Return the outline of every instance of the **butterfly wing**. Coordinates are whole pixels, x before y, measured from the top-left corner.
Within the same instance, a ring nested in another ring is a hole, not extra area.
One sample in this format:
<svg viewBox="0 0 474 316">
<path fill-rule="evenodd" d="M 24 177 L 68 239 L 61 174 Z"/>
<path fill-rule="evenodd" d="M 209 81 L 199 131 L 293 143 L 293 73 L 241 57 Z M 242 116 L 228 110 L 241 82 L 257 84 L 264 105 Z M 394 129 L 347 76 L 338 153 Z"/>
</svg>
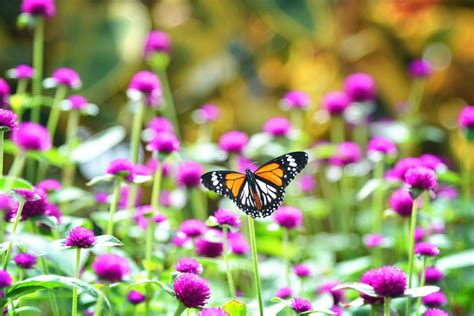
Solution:
<svg viewBox="0 0 474 316">
<path fill-rule="evenodd" d="M 220 195 L 222 195 L 234 200 L 237 198 L 243 186 L 246 181 L 245 174 L 237 172 L 229 171 L 213 171 L 205 174 L 201 176 L 201 183 L 208 189 Z"/>
<path fill-rule="evenodd" d="M 254 173 L 255 175 L 269 183 L 270 183 L 276 186 L 285 188 L 296 176 L 306 165 L 308 161 L 308 155 L 304 152 L 292 152 L 281 156 L 274 159 L 266 163 L 257 169 Z"/>
</svg>

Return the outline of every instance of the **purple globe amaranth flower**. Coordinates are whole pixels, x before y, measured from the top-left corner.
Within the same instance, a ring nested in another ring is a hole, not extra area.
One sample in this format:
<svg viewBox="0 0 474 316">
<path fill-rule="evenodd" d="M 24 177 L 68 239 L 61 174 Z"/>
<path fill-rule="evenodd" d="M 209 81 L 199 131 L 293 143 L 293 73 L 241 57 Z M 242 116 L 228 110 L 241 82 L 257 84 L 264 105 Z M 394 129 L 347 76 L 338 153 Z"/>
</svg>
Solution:
<svg viewBox="0 0 474 316">
<path fill-rule="evenodd" d="M 465 106 L 461 111 L 458 118 L 458 123 L 460 128 L 467 129 L 474 129 L 474 105 L 468 105 L 470 106 Z"/>
<path fill-rule="evenodd" d="M 150 141 L 147 145 L 146 149 L 150 151 L 156 151 L 161 153 L 170 154 L 173 152 L 178 151 L 180 147 L 180 143 L 178 139 L 174 134 L 167 132 L 160 132 L 155 135 Z"/>
<path fill-rule="evenodd" d="M 287 229 L 294 229 L 300 227 L 302 223 L 303 219 L 303 215 L 300 209 L 290 206 L 282 206 L 273 214 L 273 220 L 279 225 Z"/>
<path fill-rule="evenodd" d="M 216 307 L 212 307 L 210 308 L 206 308 L 201 310 L 198 314 L 198 316 L 229 316 L 229 314 L 227 312 L 220 308 Z"/>
<path fill-rule="evenodd" d="M 422 256 L 434 257 L 439 255 L 440 250 L 437 246 L 431 243 L 427 242 L 420 242 L 415 245 L 414 252 L 416 254 Z"/>
<path fill-rule="evenodd" d="M 187 247 L 192 244 L 192 239 L 185 234 L 183 233 L 178 231 L 176 235 L 172 237 L 171 241 L 174 246 L 178 248 L 180 248 Z"/>
<path fill-rule="evenodd" d="M 346 93 L 338 91 L 332 91 L 325 94 L 322 101 L 322 105 L 325 110 L 332 116 L 338 116 L 343 114 L 343 113 L 349 105 L 350 101 L 346 94 Z"/>
<path fill-rule="evenodd" d="M 438 283 L 442 280 L 444 279 L 444 273 L 436 267 L 432 266 L 433 267 L 427 267 L 425 271 L 425 282 L 428 284 L 434 284 Z"/>
<path fill-rule="evenodd" d="M 84 97 L 80 95 L 72 95 L 66 100 L 69 102 L 71 109 L 76 110 L 80 110 L 84 108 L 88 105 L 88 100 Z"/>
<path fill-rule="evenodd" d="M 2 288 L 9 287 L 12 283 L 12 279 L 10 275 L 7 271 L 3 270 L 0 270 L 0 288 Z"/>
<path fill-rule="evenodd" d="M 307 175 L 303 175 L 299 177 L 299 181 L 298 182 L 300 190 L 304 193 L 310 193 L 315 189 L 317 184 L 316 181 L 313 176 Z"/>
<path fill-rule="evenodd" d="M 13 260 L 17 266 L 23 269 L 30 269 L 34 267 L 37 262 L 37 257 L 31 254 L 25 253 L 18 253 L 14 258 Z"/>
<path fill-rule="evenodd" d="M 129 91 L 129 95 L 133 97 L 133 94 L 139 93 L 143 95 L 145 103 L 150 106 L 158 106 L 161 102 L 162 93 L 160 81 L 157 75 L 149 71 L 140 71 L 133 76 L 128 87 Z"/>
<path fill-rule="evenodd" d="M 163 117 L 159 116 L 158 116 L 154 118 L 147 124 L 147 128 L 149 129 L 155 134 L 163 132 L 173 133 L 174 129 L 174 127 L 172 123 L 167 119 Z"/>
<path fill-rule="evenodd" d="M 337 305 L 335 305 L 331 307 L 330 310 L 335 313 L 335 316 L 343 316 L 343 308 Z"/>
<path fill-rule="evenodd" d="M 73 70 L 69 68 L 63 67 L 56 69 L 52 74 L 52 78 L 54 81 L 56 85 L 63 85 L 69 88 L 76 89 L 80 88 L 82 83 L 81 82 L 79 75 Z"/>
<path fill-rule="evenodd" d="M 441 159 L 438 157 L 434 155 L 430 154 L 424 154 L 419 157 L 421 165 L 435 171 L 439 169 L 440 167 L 444 165 Z"/>
<path fill-rule="evenodd" d="M 203 268 L 201 264 L 196 260 L 192 258 L 182 258 L 176 263 L 175 267 L 176 271 L 180 272 L 181 273 L 189 273 L 196 274 L 200 275 L 203 271 Z"/>
<path fill-rule="evenodd" d="M 72 229 L 69 234 L 66 238 L 65 242 L 65 246 L 70 247 L 84 248 L 88 248 L 92 247 L 95 243 L 95 235 L 93 231 L 83 227 L 79 226 Z"/>
<path fill-rule="evenodd" d="M 338 145 L 336 152 L 333 156 L 329 158 L 329 163 L 336 166 L 344 166 L 353 163 L 359 162 L 362 158 L 362 154 L 360 148 L 356 143 L 350 142 L 343 142 Z"/>
<path fill-rule="evenodd" d="M 298 277 L 303 278 L 305 278 L 310 276 L 311 274 L 311 270 L 308 265 L 302 264 L 298 264 L 293 267 L 294 274 L 295 273 Z"/>
<path fill-rule="evenodd" d="M 424 59 L 414 59 L 409 65 L 408 70 L 410 75 L 415 78 L 423 78 L 427 77 L 432 74 L 433 69 L 431 65 L 428 60 Z"/>
<path fill-rule="evenodd" d="M 13 132 L 11 137 L 13 142 L 21 149 L 26 151 L 30 150 L 41 151 L 48 151 L 51 147 L 51 139 L 48 130 L 44 127 L 36 123 L 30 122 L 25 122 L 20 124 L 19 128 Z"/>
<path fill-rule="evenodd" d="M 214 212 L 214 216 L 219 226 L 227 225 L 234 228 L 239 228 L 241 224 L 241 220 L 239 215 L 232 211 L 222 208 L 221 208 Z"/>
<path fill-rule="evenodd" d="M 389 204 L 393 211 L 394 211 L 398 214 L 403 217 L 408 217 L 411 215 L 413 206 L 413 200 L 408 190 L 404 189 L 405 188 L 400 188 L 392 193 L 389 200 Z"/>
<path fill-rule="evenodd" d="M 320 294 L 324 293 L 328 293 L 332 295 L 333 299 L 333 305 L 337 305 L 342 302 L 345 301 L 345 296 L 343 291 L 341 290 L 334 290 L 333 288 L 340 284 L 338 283 L 340 282 L 333 280 L 324 283 L 320 285 L 317 291 Z"/>
<path fill-rule="evenodd" d="M 55 16 L 56 12 L 56 9 L 54 0 L 23 0 L 22 2 L 21 11 L 28 14 L 33 15 L 40 15 L 46 17 L 51 17 Z"/>
<path fill-rule="evenodd" d="M 118 207 L 121 208 L 127 208 L 128 206 L 128 202 L 129 194 L 130 190 L 128 185 L 125 185 L 120 188 L 119 200 Z M 140 205 L 142 198 L 143 194 L 143 190 L 140 186 L 138 188 L 134 203 L 131 204 L 136 207 L 136 206 Z"/>
<path fill-rule="evenodd" d="M 449 313 L 446 312 L 442 310 L 435 308 L 429 308 L 424 315 L 425 316 L 449 316 Z"/>
<path fill-rule="evenodd" d="M 97 257 L 93 263 L 92 268 L 99 278 L 107 281 L 113 283 L 122 281 L 126 275 L 130 274 L 130 269 L 128 261 L 124 258 L 120 256 L 112 254 L 104 254 Z"/>
<path fill-rule="evenodd" d="M 193 161 L 189 161 L 181 164 L 178 169 L 177 180 L 178 184 L 187 188 L 191 188 L 196 187 L 200 185 L 200 176 L 204 173 L 204 169 L 201 164 Z"/>
<path fill-rule="evenodd" d="M 127 298 L 129 302 L 135 305 L 139 304 L 145 301 L 146 297 L 144 294 L 138 291 L 134 290 L 133 290 L 129 292 Z"/>
<path fill-rule="evenodd" d="M 378 275 L 379 274 L 378 269 L 372 269 L 367 271 L 361 276 L 360 281 L 362 283 L 370 285 L 370 286 L 374 286 L 375 283 L 377 283 Z M 365 305 L 366 304 L 375 305 L 380 305 L 384 303 L 384 299 L 381 297 L 376 297 L 370 296 L 361 292 L 359 294 L 362 299 L 363 297 Z"/>
<path fill-rule="evenodd" d="M 247 241 L 243 235 L 239 232 L 229 232 L 228 235 L 228 239 L 231 252 L 236 255 L 245 255 L 249 253 L 250 247 Z"/>
<path fill-rule="evenodd" d="M 414 241 L 417 243 L 421 241 L 425 236 L 425 232 L 423 228 L 421 227 L 417 227 L 415 228 L 414 237 Z"/>
<path fill-rule="evenodd" d="M 145 55 L 146 59 L 156 53 L 162 53 L 169 54 L 171 51 L 171 41 L 167 34 L 163 32 L 155 30 L 150 32 L 146 38 L 144 50 Z"/>
<path fill-rule="evenodd" d="M 13 71 L 13 75 L 15 79 L 20 80 L 29 79 L 33 78 L 34 74 L 34 69 L 30 66 L 25 64 L 21 64 L 14 68 Z"/>
<path fill-rule="evenodd" d="M 373 101 L 375 98 L 376 89 L 375 88 L 375 84 L 371 76 L 367 74 L 363 73 L 354 73 L 347 77 L 344 83 L 344 89 L 347 95 L 352 102 L 362 102 Z"/>
<path fill-rule="evenodd" d="M 57 180 L 52 178 L 48 178 L 41 181 L 36 185 L 36 187 L 41 189 L 46 192 L 59 191 L 62 187 L 62 183 Z"/>
<path fill-rule="evenodd" d="M 376 233 L 372 233 L 374 234 L 369 234 L 365 235 L 363 239 L 364 245 L 368 248 L 376 248 L 381 246 L 382 245 L 383 245 L 385 239 L 383 235 Z"/>
<path fill-rule="evenodd" d="M 403 271 L 398 268 L 391 266 L 384 266 L 375 270 L 376 272 L 373 277 L 372 284 L 371 284 L 375 291 L 379 296 L 386 297 L 397 297 L 403 295 L 406 288 L 407 282 L 406 276 Z"/>
<path fill-rule="evenodd" d="M 308 300 L 298 297 L 296 297 L 292 299 L 290 304 L 290 308 L 298 314 L 303 314 L 301 313 L 307 312 L 312 310 L 312 305 Z"/>
<path fill-rule="evenodd" d="M 394 175 L 400 180 L 404 181 L 404 179 L 406 172 L 410 169 L 421 165 L 421 161 L 419 158 L 411 157 L 401 158 L 395 165 L 394 168 Z"/>
<path fill-rule="evenodd" d="M 126 179 L 128 181 L 133 181 L 134 175 L 134 166 L 132 162 L 127 159 L 119 158 L 121 159 L 116 159 L 110 162 L 108 165 L 106 172 L 111 175 L 118 176 L 118 177 Z"/>
<path fill-rule="evenodd" d="M 221 256 L 223 252 L 223 247 L 222 234 L 219 230 L 211 229 L 203 236 L 196 238 L 195 243 L 195 247 L 196 253 L 200 256 L 211 258 L 215 258 Z"/>
<path fill-rule="evenodd" d="M 198 123 L 204 123 L 216 121 L 219 117 L 220 115 L 220 110 L 216 105 L 208 103 L 209 104 L 204 104 L 195 112 L 196 114 L 196 118 L 195 118 Z"/>
<path fill-rule="evenodd" d="M 311 103 L 311 99 L 308 94 L 302 91 L 293 90 L 286 93 L 282 99 L 282 104 L 283 108 L 288 109 L 304 109 L 308 107 Z"/>
<path fill-rule="evenodd" d="M 192 238 L 197 237 L 205 233 L 208 229 L 208 228 L 205 223 L 199 220 L 195 219 L 187 219 L 182 222 L 178 230 L 183 233 L 187 236 Z"/>
<path fill-rule="evenodd" d="M 3 109 L 0 108 L 0 130 L 4 130 L 6 129 L 12 131 L 17 129 L 18 127 L 18 119 L 15 113 L 9 110 Z"/>
<path fill-rule="evenodd" d="M 95 201 L 99 204 L 107 204 L 108 202 L 108 198 L 109 194 L 106 192 L 97 192 L 95 195 Z"/>
<path fill-rule="evenodd" d="M 2 78 L 0 78 L 0 107 L 7 107 L 9 102 L 10 92 L 10 88 L 7 82 Z"/>
<path fill-rule="evenodd" d="M 203 307 L 207 303 L 211 296 L 211 291 L 208 282 L 203 278 L 198 275 L 190 273 L 181 273 L 176 279 L 173 286 L 174 292 L 176 296 L 181 302 L 185 306 L 188 308 L 194 308 Z"/>
<path fill-rule="evenodd" d="M 270 119 L 265 123 L 263 128 L 264 132 L 272 136 L 276 137 L 280 137 L 287 136 L 289 133 L 291 129 L 291 125 L 290 121 L 286 118 L 282 117 L 275 117 Z"/>
<path fill-rule="evenodd" d="M 281 299 L 286 299 L 290 298 L 293 294 L 293 290 L 289 287 L 284 287 L 280 288 L 276 291 L 275 296 Z"/>
<path fill-rule="evenodd" d="M 397 152 L 397 148 L 395 144 L 389 139 L 381 136 L 376 136 L 378 137 L 373 137 L 369 142 L 367 148 L 367 149 L 369 153 L 373 152 L 382 154 L 383 155 L 395 155 Z"/>
<path fill-rule="evenodd" d="M 147 168 L 151 169 L 150 170 L 150 173 L 153 174 L 156 172 L 157 166 L 159 166 L 161 164 L 162 173 L 162 177 L 167 177 L 171 174 L 172 168 L 173 167 L 169 164 L 164 162 L 160 162 L 159 160 L 155 159 L 149 159 L 146 164 Z"/>
<path fill-rule="evenodd" d="M 244 133 L 240 131 L 230 131 L 223 134 L 219 139 L 219 147 L 223 150 L 228 153 L 240 154 L 242 152 L 248 141 L 248 136 Z"/>
<path fill-rule="evenodd" d="M 35 188 L 34 191 L 18 189 L 14 191 L 23 197 L 27 201 L 25 201 L 21 215 L 21 221 L 23 221 L 35 217 L 45 215 L 49 208 L 49 204 L 45 193 L 42 189 Z M 19 204 L 15 204 L 6 216 L 7 220 L 13 219 L 16 215 L 18 210 Z"/>
<path fill-rule="evenodd" d="M 423 297 L 422 300 L 423 304 L 428 307 L 433 308 L 437 308 L 442 306 L 446 304 L 447 303 L 447 299 L 445 294 L 444 293 L 439 291 L 428 295 Z"/>
<path fill-rule="evenodd" d="M 55 217 L 59 224 L 60 222 L 61 224 L 62 214 L 60 210 L 59 207 L 54 204 L 50 203 L 47 204 L 47 209 L 45 213 L 46 216 Z"/>
<path fill-rule="evenodd" d="M 419 166 L 409 169 L 406 173 L 404 178 L 406 184 L 410 185 L 411 190 L 423 191 L 427 190 L 431 190 L 435 188 L 437 184 L 437 178 L 436 173 L 432 170 L 425 167 Z"/>
</svg>

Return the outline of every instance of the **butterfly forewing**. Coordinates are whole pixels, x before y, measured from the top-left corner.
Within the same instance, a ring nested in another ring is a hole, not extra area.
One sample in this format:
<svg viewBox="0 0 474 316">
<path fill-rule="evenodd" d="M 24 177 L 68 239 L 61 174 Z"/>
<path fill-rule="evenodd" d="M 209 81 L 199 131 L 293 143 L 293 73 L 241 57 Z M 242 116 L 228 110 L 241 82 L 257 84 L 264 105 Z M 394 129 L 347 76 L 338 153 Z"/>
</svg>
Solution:
<svg viewBox="0 0 474 316">
<path fill-rule="evenodd" d="M 304 152 L 292 152 L 281 156 L 274 159 L 266 163 L 259 168 L 255 171 L 255 175 L 268 181 L 272 183 L 277 186 L 281 186 L 286 187 L 306 165 L 308 161 L 308 155 Z"/>
<path fill-rule="evenodd" d="M 236 199 L 240 192 L 246 179 L 244 174 L 238 172 L 228 171 L 213 171 L 205 174 L 201 176 L 201 183 L 208 189 L 219 194 L 227 197 L 232 199 L 232 200 Z"/>
</svg>

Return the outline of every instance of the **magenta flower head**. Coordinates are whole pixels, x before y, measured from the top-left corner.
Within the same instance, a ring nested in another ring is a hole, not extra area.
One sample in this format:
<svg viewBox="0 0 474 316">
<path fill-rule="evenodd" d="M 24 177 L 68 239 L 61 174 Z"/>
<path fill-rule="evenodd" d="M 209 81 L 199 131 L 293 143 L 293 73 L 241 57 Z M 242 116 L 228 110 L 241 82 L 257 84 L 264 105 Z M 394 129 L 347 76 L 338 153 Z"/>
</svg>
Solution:
<svg viewBox="0 0 474 316">
<path fill-rule="evenodd" d="M 350 101 L 347 96 L 344 92 L 334 91 L 325 94 L 322 101 L 322 105 L 325 110 L 332 116 L 338 116 L 343 114 L 343 113 L 349 105 Z"/>
<path fill-rule="evenodd" d="M 307 108 L 311 104 L 311 100 L 309 96 L 309 95 L 302 91 L 293 90 L 286 93 L 281 101 L 281 104 L 284 109 L 303 109 Z"/>
<path fill-rule="evenodd" d="M 434 155 L 430 154 L 424 154 L 419 157 L 421 165 L 435 171 L 440 168 L 443 164 L 442 160 L 438 157 Z"/>
<path fill-rule="evenodd" d="M 124 159 L 120 158 L 122 159 L 116 159 L 110 162 L 106 170 L 107 174 L 113 175 L 124 179 L 128 181 L 133 181 L 134 175 L 134 166 L 132 162 L 131 163 L 128 159 Z"/>
<path fill-rule="evenodd" d="M 299 177 L 299 182 L 298 182 L 300 190 L 304 193 L 310 193 L 315 189 L 317 184 L 313 176 L 307 175 L 303 175 Z"/>
<path fill-rule="evenodd" d="M 52 178 L 48 178 L 41 181 L 36 185 L 36 187 L 41 189 L 46 192 L 58 191 L 60 190 L 62 186 L 60 182 L 57 180 Z"/>
<path fill-rule="evenodd" d="M 178 184 L 187 188 L 191 188 L 196 187 L 200 185 L 200 176 L 204 173 L 204 169 L 201 164 L 193 161 L 183 162 L 179 167 L 178 170 L 177 180 Z"/>
<path fill-rule="evenodd" d="M 435 308 L 429 308 L 424 315 L 425 316 L 449 316 L 449 313 L 446 312 L 442 310 Z"/>
<path fill-rule="evenodd" d="M 17 266 L 23 269 L 30 269 L 34 267 L 37 262 L 37 257 L 31 254 L 25 253 L 19 253 L 14 257 L 14 261 Z"/>
<path fill-rule="evenodd" d="M 158 106 L 161 102 L 162 93 L 160 81 L 158 77 L 153 73 L 149 71 L 140 71 L 133 76 L 130 82 L 128 89 L 128 95 L 133 99 L 139 99 L 142 95 L 146 104 L 150 106 Z"/>
<path fill-rule="evenodd" d="M 55 16 L 56 12 L 56 9 L 54 0 L 24 0 L 22 1 L 21 12 L 29 14 L 35 16 L 43 16 L 48 18 L 51 17 Z"/>
<path fill-rule="evenodd" d="M 153 119 L 147 124 L 147 128 L 154 132 L 154 134 L 157 134 L 163 132 L 173 133 L 174 129 L 173 124 L 167 119 L 163 117 L 159 116 L 158 116 Z"/>
<path fill-rule="evenodd" d="M 403 271 L 398 268 L 391 266 L 386 266 L 376 269 L 375 275 L 371 285 L 373 286 L 374 290 L 379 296 L 386 297 L 397 297 L 403 295 L 406 288 L 407 280 L 406 276 Z"/>
<path fill-rule="evenodd" d="M 184 221 L 183 221 L 180 226 L 178 230 L 183 233 L 187 236 L 192 238 L 197 237 L 205 233 L 208 229 L 208 228 L 205 223 L 199 220 L 195 219 L 188 219 Z"/>
<path fill-rule="evenodd" d="M 416 255 L 422 256 L 433 257 L 438 256 L 440 251 L 438 247 L 435 245 L 431 243 L 427 242 L 420 242 L 415 245 L 414 251 Z"/>
<path fill-rule="evenodd" d="M 312 310 L 312 305 L 308 300 L 298 297 L 296 297 L 292 299 L 290 304 L 290 308 L 298 314 L 303 314 L 301 313 L 307 312 Z"/>
<path fill-rule="evenodd" d="M 171 51 L 171 43 L 170 39 L 166 33 L 159 31 L 151 31 L 146 38 L 144 50 L 145 55 L 146 59 L 156 53 L 162 53 L 169 54 Z"/>
<path fill-rule="evenodd" d="M 176 263 L 175 267 L 176 271 L 180 272 L 181 273 L 189 273 L 196 274 L 200 275 L 203 271 L 203 268 L 201 264 L 196 260 L 192 258 L 182 258 Z"/>
<path fill-rule="evenodd" d="M 298 277 L 303 278 L 305 278 L 310 276 L 311 274 L 311 270 L 308 265 L 302 264 L 298 264 L 293 267 L 294 274 L 295 273 Z"/>
<path fill-rule="evenodd" d="M 376 136 L 378 137 L 374 137 L 369 141 L 367 149 L 370 156 L 371 153 L 376 153 L 380 154 L 384 156 L 388 155 L 391 156 L 395 155 L 397 152 L 397 148 L 396 146 L 391 140 L 381 136 Z"/>
<path fill-rule="evenodd" d="M 244 133 L 240 131 L 229 131 L 221 136 L 219 139 L 219 147 L 223 150 L 228 153 L 240 154 L 242 152 L 248 141 L 248 136 Z"/>
<path fill-rule="evenodd" d="M 351 142 L 343 142 L 338 145 L 336 152 L 333 156 L 329 158 L 329 163 L 336 166 L 343 166 L 360 161 L 362 158 L 362 153 L 359 146 L 355 143 Z"/>
<path fill-rule="evenodd" d="M 76 89 L 80 88 L 82 83 L 81 82 L 79 75 L 73 70 L 69 68 L 63 67 L 56 69 L 52 74 L 52 80 L 55 85 L 63 85 L 69 88 Z"/>
<path fill-rule="evenodd" d="M 180 300 L 182 304 L 188 308 L 194 308 L 203 307 L 207 303 L 211 296 L 211 291 L 208 282 L 204 279 L 198 275 L 190 273 L 181 273 L 176 279 L 173 286 L 176 297 Z"/>
<path fill-rule="evenodd" d="M 413 200 L 408 190 L 404 189 L 405 188 L 400 188 L 392 193 L 389 200 L 390 208 L 391 206 L 392 210 L 402 217 L 408 217 L 411 215 L 413 206 Z"/>
<path fill-rule="evenodd" d="M 215 121 L 219 118 L 220 114 L 220 110 L 216 105 L 208 103 L 209 104 L 204 104 L 197 110 L 195 112 L 194 118 L 197 123 L 206 123 Z"/>
<path fill-rule="evenodd" d="M 170 154 L 174 152 L 179 150 L 180 146 L 180 143 L 178 139 L 174 134 L 167 132 L 160 132 L 155 135 L 147 145 L 146 149 L 149 151 L 154 151 L 166 154 Z"/>
<path fill-rule="evenodd" d="M 245 255 L 249 253 L 250 248 L 248 243 L 244 236 L 239 232 L 229 232 L 228 235 L 228 239 L 231 252 L 236 255 Z"/>
<path fill-rule="evenodd" d="M 172 238 L 171 241 L 174 246 L 178 248 L 189 247 L 187 246 L 192 245 L 192 239 L 182 232 L 178 231 Z"/>
<path fill-rule="evenodd" d="M 127 298 L 130 303 L 134 305 L 140 304 L 141 303 L 145 301 L 146 297 L 144 294 L 138 291 L 134 290 L 133 290 L 129 292 Z"/>
<path fill-rule="evenodd" d="M 419 158 L 411 157 L 401 158 L 395 165 L 394 168 L 394 175 L 400 180 L 404 181 L 404 179 L 406 172 L 410 169 L 421 165 L 421 161 Z"/>
<path fill-rule="evenodd" d="M 241 220 L 239 215 L 236 213 L 232 211 L 223 208 L 219 208 L 215 213 L 214 211 L 214 216 L 219 226 L 227 225 L 234 228 L 239 228 L 241 224 Z"/>
<path fill-rule="evenodd" d="M 211 258 L 215 258 L 221 256 L 223 252 L 223 248 L 222 233 L 218 230 L 212 229 L 203 236 L 196 238 L 195 245 L 196 253 L 200 256 Z"/>
<path fill-rule="evenodd" d="M 65 246 L 69 247 L 84 248 L 89 248 L 93 246 L 95 242 L 95 235 L 93 231 L 83 227 L 79 226 L 74 228 L 70 231 L 70 232 L 65 241 Z"/>
<path fill-rule="evenodd" d="M 414 59 L 409 65 L 408 70 L 410 75 L 415 78 L 423 78 L 427 77 L 431 74 L 433 70 L 431 65 L 428 60 L 424 59 Z"/>
<path fill-rule="evenodd" d="M 45 192 L 41 189 L 35 188 L 34 191 L 27 190 L 21 189 L 16 189 L 15 192 L 24 198 L 26 201 L 24 204 L 21 216 L 22 221 L 35 217 L 44 215 L 48 212 L 49 206 Z M 9 221 L 14 218 L 18 210 L 18 204 L 16 204 L 6 216 Z"/>
<path fill-rule="evenodd" d="M 12 283 L 12 279 L 8 272 L 4 270 L 0 270 L 0 288 L 2 288 L 9 287 Z"/>
<path fill-rule="evenodd" d="M 34 69 L 30 66 L 25 64 L 21 64 L 16 67 L 8 71 L 8 75 L 12 78 L 19 80 L 31 79 L 34 75 Z"/>
<path fill-rule="evenodd" d="M 206 308 L 201 310 L 198 314 L 198 316 L 229 316 L 229 314 L 227 312 L 220 308 L 216 307 L 212 307 L 210 308 Z"/>
<path fill-rule="evenodd" d="M 368 234 L 363 237 L 363 241 L 364 245 L 368 248 L 375 248 L 379 247 L 384 244 L 385 239 L 383 235 L 375 233 L 371 234 Z"/>
<path fill-rule="evenodd" d="M 472 132 L 474 129 L 474 105 L 469 105 L 471 106 L 467 106 L 462 109 L 459 115 L 458 120 L 459 127 L 466 130 L 466 135 L 468 140 L 472 141 L 474 136 L 473 137 Z M 1 97 L 1 93 L 0 91 L 0 95 Z"/>
<path fill-rule="evenodd" d="M 76 110 L 80 110 L 84 108 L 88 105 L 88 100 L 84 97 L 80 95 L 71 95 L 67 100 L 71 109 Z"/>
<path fill-rule="evenodd" d="M 281 299 L 287 299 L 291 297 L 293 293 L 293 290 L 289 287 L 282 287 L 277 290 L 275 296 Z"/>
<path fill-rule="evenodd" d="M 433 266 L 434 267 L 427 267 L 425 271 L 425 282 L 428 284 L 435 284 L 440 282 L 444 277 L 444 273 L 440 270 L 437 268 Z"/>
<path fill-rule="evenodd" d="M 423 297 L 422 301 L 424 305 L 430 308 L 437 308 L 441 307 L 447 303 L 447 299 L 445 294 L 444 293 L 439 291 L 428 295 Z"/>
<path fill-rule="evenodd" d="M 18 128 L 18 121 L 17 117 L 15 113 L 9 110 L 3 109 L 0 108 L 0 130 L 6 131 L 10 131 L 15 130 Z"/>
<path fill-rule="evenodd" d="M 339 283 L 338 281 L 331 280 L 333 281 L 328 281 L 320 285 L 317 292 L 321 294 L 324 293 L 328 293 L 332 295 L 333 299 L 333 305 L 337 305 L 345 300 L 345 296 L 343 291 L 341 290 L 334 290 L 333 288 L 340 284 Z"/>
<path fill-rule="evenodd" d="M 93 271 L 97 274 L 99 278 L 107 281 L 113 283 L 122 281 L 126 275 L 130 274 L 130 269 L 128 261 L 124 258 L 117 255 L 111 254 L 105 254 L 97 257 L 92 265 Z"/>
<path fill-rule="evenodd" d="M 282 206 L 273 214 L 273 220 L 279 225 L 289 230 L 297 228 L 301 226 L 303 219 L 303 215 L 300 209 L 290 206 Z"/>
<path fill-rule="evenodd" d="M 416 227 L 415 230 L 414 236 L 414 240 L 417 244 L 419 242 L 425 238 L 425 232 L 423 228 L 421 227 Z"/>
<path fill-rule="evenodd" d="M 344 83 L 344 89 L 347 95 L 352 102 L 362 102 L 373 101 L 375 98 L 376 89 L 375 88 L 375 84 L 371 76 L 367 74 L 363 73 L 356 73 L 348 76 Z"/>
<path fill-rule="evenodd" d="M 0 78 L 0 107 L 7 107 L 9 102 L 10 90 L 10 88 L 7 82 L 2 78 Z"/>
<path fill-rule="evenodd" d="M 432 170 L 428 168 L 422 166 L 418 166 L 410 169 L 406 172 L 404 179 L 406 184 L 410 186 L 410 194 L 417 196 L 423 191 L 428 190 L 432 190 L 436 187 L 437 183 L 437 178 L 436 173 Z"/>
<path fill-rule="evenodd" d="M 360 281 L 362 283 L 372 286 L 377 283 L 378 277 L 379 272 L 378 269 L 372 269 L 367 271 L 361 276 Z M 384 303 L 384 299 L 381 297 L 373 297 L 368 295 L 361 292 L 358 294 L 364 299 L 364 303 L 366 304 L 375 305 L 380 305 Z"/>
<path fill-rule="evenodd" d="M 291 129 L 291 125 L 290 121 L 286 118 L 282 117 L 275 117 L 270 119 L 265 123 L 263 128 L 264 132 L 272 136 L 276 137 L 280 137 L 287 136 L 289 133 Z"/>
<path fill-rule="evenodd" d="M 47 129 L 39 124 L 31 122 L 25 122 L 20 124 L 19 128 L 13 132 L 12 137 L 12 141 L 21 149 L 25 151 L 31 150 L 40 151 L 48 151 L 51 147 L 51 139 Z"/>
</svg>

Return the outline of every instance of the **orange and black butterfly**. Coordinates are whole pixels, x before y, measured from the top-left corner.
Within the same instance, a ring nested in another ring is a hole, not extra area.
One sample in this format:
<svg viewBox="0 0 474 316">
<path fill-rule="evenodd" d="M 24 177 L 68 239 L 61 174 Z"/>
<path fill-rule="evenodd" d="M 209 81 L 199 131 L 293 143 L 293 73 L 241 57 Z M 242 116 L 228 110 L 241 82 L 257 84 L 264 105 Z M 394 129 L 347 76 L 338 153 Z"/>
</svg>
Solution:
<svg viewBox="0 0 474 316">
<path fill-rule="evenodd" d="M 215 171 L 209 172 L 201 176 L 201 183 L 208 189 L 233 200 L 240 210 L 253 217 L 266 217 L 272 214 L 275 210 L 279 208 L 283 201 L 285 192 L 285 188 L 306 165 L 308 161 L 308 155 L 304 152 L 291 152 L 276 158 L 266 163 L 253 172 L 249 169 L 246 170 L 245 174 L 233 171 Z"/>
</svg>

